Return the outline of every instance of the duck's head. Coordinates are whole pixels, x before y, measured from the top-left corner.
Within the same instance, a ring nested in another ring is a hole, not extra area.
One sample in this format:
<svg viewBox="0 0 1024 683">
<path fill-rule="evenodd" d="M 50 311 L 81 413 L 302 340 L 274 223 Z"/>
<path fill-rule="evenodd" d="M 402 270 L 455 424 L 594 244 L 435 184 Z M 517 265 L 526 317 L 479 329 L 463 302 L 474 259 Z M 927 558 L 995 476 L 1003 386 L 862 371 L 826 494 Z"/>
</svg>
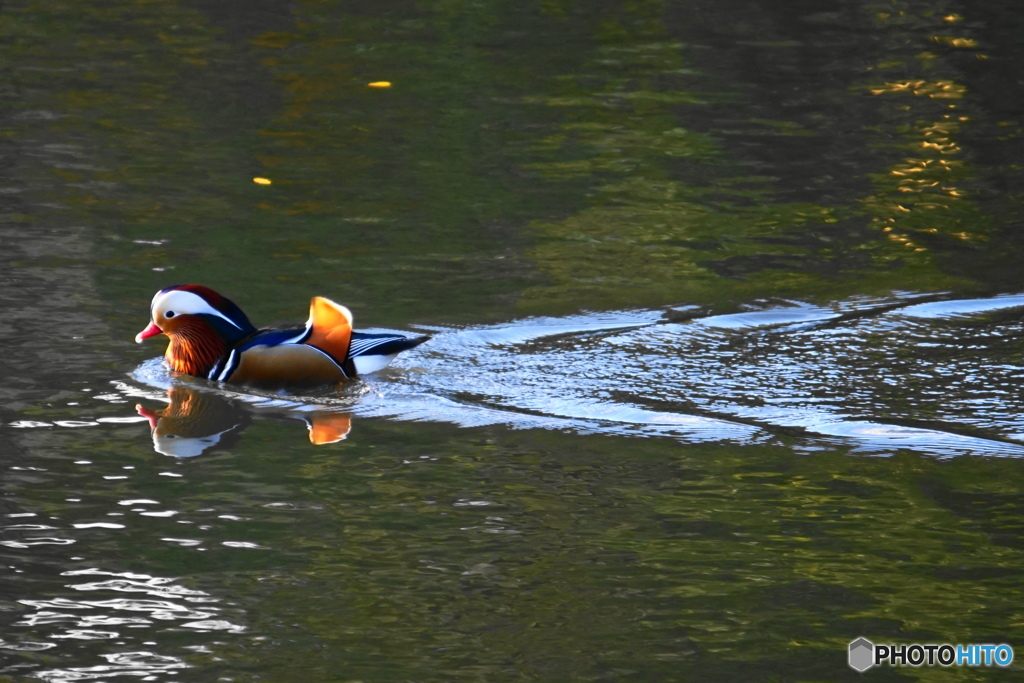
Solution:
<svg viewBox="0 0 1024 683">
<path fill-rule="evenodd" d="M 201 285 L 187 284 L 164 288 L 154 296 L 151 306 L 151 320 L 148 326 L 136 335 L 135 341 L 140 343 L 148 338 L 163 333 L 171 340 L 165 356 L 175 371 L 193 375 L 205 376 L 230 346 L 257 330 L 235 303 L 211 289 Z"/>
</svg>

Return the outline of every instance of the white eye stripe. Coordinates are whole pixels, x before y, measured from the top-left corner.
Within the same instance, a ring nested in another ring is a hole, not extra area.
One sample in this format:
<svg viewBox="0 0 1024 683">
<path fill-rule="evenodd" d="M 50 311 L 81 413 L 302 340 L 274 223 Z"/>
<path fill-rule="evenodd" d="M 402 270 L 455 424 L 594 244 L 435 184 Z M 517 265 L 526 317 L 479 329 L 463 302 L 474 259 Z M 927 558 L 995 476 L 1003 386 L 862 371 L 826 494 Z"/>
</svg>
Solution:
<svg viewBox="0 0 1024 683">
<path fill-rule="evenodd" d="M 213 307 L 201 297 L 193 293 L 180 290 L 173 290 L 168 292 L 158 293 L 154 298 L 152 305 L 152 310 L 154 317 L 159 313 L 174 312 L 175 315 L 186 314 L 191 314 L 195 315 L 202 314 L 214 315 L 226 321 L 235 327 L 241 329 L 238 324 Z"/>
</svg>

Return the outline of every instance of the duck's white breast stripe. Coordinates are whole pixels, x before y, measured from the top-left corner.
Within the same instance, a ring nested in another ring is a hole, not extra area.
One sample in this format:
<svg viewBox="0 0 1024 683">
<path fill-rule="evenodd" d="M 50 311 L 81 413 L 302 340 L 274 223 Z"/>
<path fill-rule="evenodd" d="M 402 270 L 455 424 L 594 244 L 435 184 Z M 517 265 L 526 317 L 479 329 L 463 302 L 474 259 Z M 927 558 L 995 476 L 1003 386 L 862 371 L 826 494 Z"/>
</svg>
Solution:
<svg viewBox="0 0 1024 683">
<path fill-rule="evenodd" d="M 225 381 L 234 371 L 237 367 L 238 362 L 238 352 L 237 348 L 231 351 L 224 368 L 217 378 L 218 381 Z"/>
</svg>

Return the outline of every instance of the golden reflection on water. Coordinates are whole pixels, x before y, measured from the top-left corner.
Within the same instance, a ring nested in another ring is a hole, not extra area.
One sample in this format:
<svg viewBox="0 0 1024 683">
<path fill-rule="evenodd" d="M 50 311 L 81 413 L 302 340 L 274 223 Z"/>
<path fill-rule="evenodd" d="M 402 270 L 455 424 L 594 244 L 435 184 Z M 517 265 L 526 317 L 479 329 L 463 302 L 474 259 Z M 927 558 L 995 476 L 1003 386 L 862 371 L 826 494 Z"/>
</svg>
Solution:
<svg viewBox="0 0 1024 683">
<path fill-rule="evenodd" d="M 980 45 L 979 41 L 970 38 L 947 36 L 934 36 L 930 39 L 937 43 L 951 47 L 962 48 L 976 48 Z"/>
<path fill-rule="evenodd" d="M 925 73 L 923 77 L 887 80 L 867 88 L 870 94 L 888 101 L 892 117 L 899 123 L 892 129 L 903 137 L 893 145 L 907 152 L 907 156 L 891 165 L 887 173 L 872 175 L 878 193 L 862 201 L 873 216 L 872 221 L 892 244 L 903 250 L 929 258 L 930 245 L 936 239 L 976 242 L 987 240 L 988 223 L 971 201 L 972 193 L 968 188 L 976 175 L 958 139 L 964 126 L 974 118 L 964 111 L 970 106 L 968 86 L 953 77 L 933 52 L 918 54 L 917 68 Z M 932 35 L 930 41 L 948 48 L 974 49 L 980 43 L 971 37 Z M 947 24 L 960 22 L 964 17 L 955 13 L 946 13 L 940 20 Z M 895 22 L 906 19 L 886 16 L 878 18 Z"/>
<path fill-rule="evenodd" d="M 966 87 L 949 80 L 944 79 L 932 81 L 921 79 L 892 81 L 870 89 L 871 94 L 878 95 L 889 93 L 907 93 L 917 96 L 924 96 L 934 99 L 960 99 L 966 94 Z"/>
<path fill-rule="evenodd" d="M 890 168 L 887 182 L 881 174 L 874 176 L 881 193 L 864 201 L 876 215 L 874 221 L 890 241 L 916 253 L 928 252 L 927 240 L 935 236 L 966 242 L 988 240 L 987 223 L 972 204 L 964 202 L 972 197 L 965 187 L 976 173 L 963 157 L 963 149 L 957 139 L 963 125 L 972 121 L 972 117 L 963 113 L 964 101 L 969 95 L 967 86 L 955 79 L 946 77 L 948 70 L 936 77 L 912 78 L 888 81 L 868 89 L 872 95 L 886 97 L 910 96 L 924 100 L 950 101 L 939 114 L 933 107 L 913 103 L 897 106 L 898 118 L 914 119 L 901 127 L 905 139 L 901 146 L 911 154 Z M 930 35 L 930 42 L 946 47 L 972 50 L 981 47 L 978 39 L 961 35 Z M 918 55 L 920 68 L 926 71 L 940 71 L 939 56 L 929 51 Z M 906 22 L 908 17 L 902 12 L 877 16 L 884 23 Z M 950 11 L 940 18 L 946 25 L 964 21 L 963 15 Z M 976 57 L 983 59 L 988 56 L 980 53 Z M 917 19 L 927 21 L 927 15 Z"/>
<path fill-rule="evenodd" d="M 968 117 L 945 112 L 938 121 L 917 121 L 904 129 L 907 140 L 903 145 L 908 151 L 928 156 L 910 156 L 894 164 L 886 174 L 875 176 L 882 193 L 864 201 L 876 214 L 874 222 L 881 225 L 888 239 L 917 252 L 927 251 L 927 246 L 918 239 L 925 235 L 943 234 L 961 241 L 979 241 L 985 239 L 984 223 L 959 220 L 961 212 L 971 208 L 957 206 L 970 196 L 960 185 L 964 178 L 970 177 L 972 168 L 960 156 L 963 150 L 956 137 L 961 125 Z M 926 92 L 919 92 L 919 96 L 932 96 Z M 962 229 L 969 224 L 975 231 Z"/>
</svg>

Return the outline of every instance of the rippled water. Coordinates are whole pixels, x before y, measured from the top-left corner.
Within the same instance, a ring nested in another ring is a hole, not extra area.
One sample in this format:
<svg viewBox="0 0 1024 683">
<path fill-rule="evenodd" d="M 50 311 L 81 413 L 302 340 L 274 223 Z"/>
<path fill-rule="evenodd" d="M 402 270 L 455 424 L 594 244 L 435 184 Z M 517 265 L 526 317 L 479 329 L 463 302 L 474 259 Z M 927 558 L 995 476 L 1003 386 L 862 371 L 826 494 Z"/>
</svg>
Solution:
<svg viewBox="0 0 1024 683">
<path fill-rule="evenodd" d="M 844 680 L 848 642 L 1024 643 L 1021 319 L 1024 315 L 1021 216 L 1020 11 L 1008 2 L 589 2 L 358 3 L 58 3 L 23 0 L 0 7 L 0 156 L 0 679 L 53 681 L 162 680 Z M 192 280 L 234 297 L 258 324 L 302 321 L 309 296 L 322 293 L 351 307 L 359 328 L 391 327 L 434 335 L 387 371 L 332 391 L 272 395 L 168 375 L 154 345 L 132 344 L 156 288 Z M 1015 671 L 906 669 L 866 673 L 884 679 L 1003 680 Z"/>
<path fill-rule="evenodd" d="M 769 301 L 734 314 L 709 315 L 695 308 L 593 314 L 434 330 L 436 337 L 389 371 L 328 395 L 255 395 L 169 377 L 155 358 L 126 375 L 71 392 L 7 425 L 12 445 L 5 478 L 3 557 L 10 589 L 3 614 L 7 675 L 29 674 L 44 680 L 106 680 L 111 677 L 303 676 L 308 678 L 481 676 L 602 677 L 608 669 L 663 679 L 680 674 L 742 679 L 758 665 L 829 675 L 844 666 L 844 643 L 863 632 L 915 639 L 1003 638 L 1019 559 L 1020 476 L 1015 457 L 1020 453 L 1011 345 L 1021 296 L 973 300 L 907 296 L 815 306 Z M 892 394 L 894 377 L 922 385 L 911 403 Z M 308 430 L 322 420 L 334 438 L 311 444 Z M 1008 360 L 981 371 L 973 359 L 979 352 Z M 927 627 L 904 631 L 906 609 Z M 788 642 L 798 634 L 816 645 Z"/>
<path fill-rule="evenodd" d="M 848 635 L 870 628 L 900 638 L 900 595 L 943 586 L 913 608 L 930 626 L 914 639 L 956 639 L 966 625 L 976 634 L 1005 600 L 1019 549 L 1018 469 L 986 466 L 1024 453 L 1017 407 L 1021 371 L 1013 341 L 1020 333 L 1021 294 L 975 299 L 909 294 L 886 299 L 858 298 L 825 306 L 767 300 L 724 315 L 687 307 L 526 319 L 495 325 L 429 329 L 436 337 L 379 375 L 318 395 L 258 394 L 168 375 L 160 359 L 147 360 L 129 375 L 65 395 L 77 419 L 64 419 L 65 408 L 39 406 L 33 417 L 8 423 L 22 456 L 9 469 L 8 487 L 17 487 L 0 543 L 18 593 L 8 604 L 3 649 L 22 656 L 6 669 L 54 681 L 222 672 L 279 672 L 293 656 L 314 657 L 295 669 L 320 681 L 347 675 L 413 676 L 441 660 L 451 675 L 601 676 L 602 666 L 635 670 L 635 644 L 618 651 L 608 639 L 624 625 L 646 643 L 645 676 L 662 676 L 707 665 L 727 678 L 748 675 L 710 650 L 749 658 L 746 641 L 773 642 L 772 631 L 831 641 L 826 650 L 781 644 L 783 666 L 827 675 L 841 665 Z M 557 631 L 578 650 L 561 654 L 528 633 Z M 949 606 L 977 590 L 974 617 Z M 928 558 L 953 542 L 957 554 Z M 893 616 L 865 622 L 862 611 Z M 873 529 L 866 538 L 850 525 Z"/>
</svg>

